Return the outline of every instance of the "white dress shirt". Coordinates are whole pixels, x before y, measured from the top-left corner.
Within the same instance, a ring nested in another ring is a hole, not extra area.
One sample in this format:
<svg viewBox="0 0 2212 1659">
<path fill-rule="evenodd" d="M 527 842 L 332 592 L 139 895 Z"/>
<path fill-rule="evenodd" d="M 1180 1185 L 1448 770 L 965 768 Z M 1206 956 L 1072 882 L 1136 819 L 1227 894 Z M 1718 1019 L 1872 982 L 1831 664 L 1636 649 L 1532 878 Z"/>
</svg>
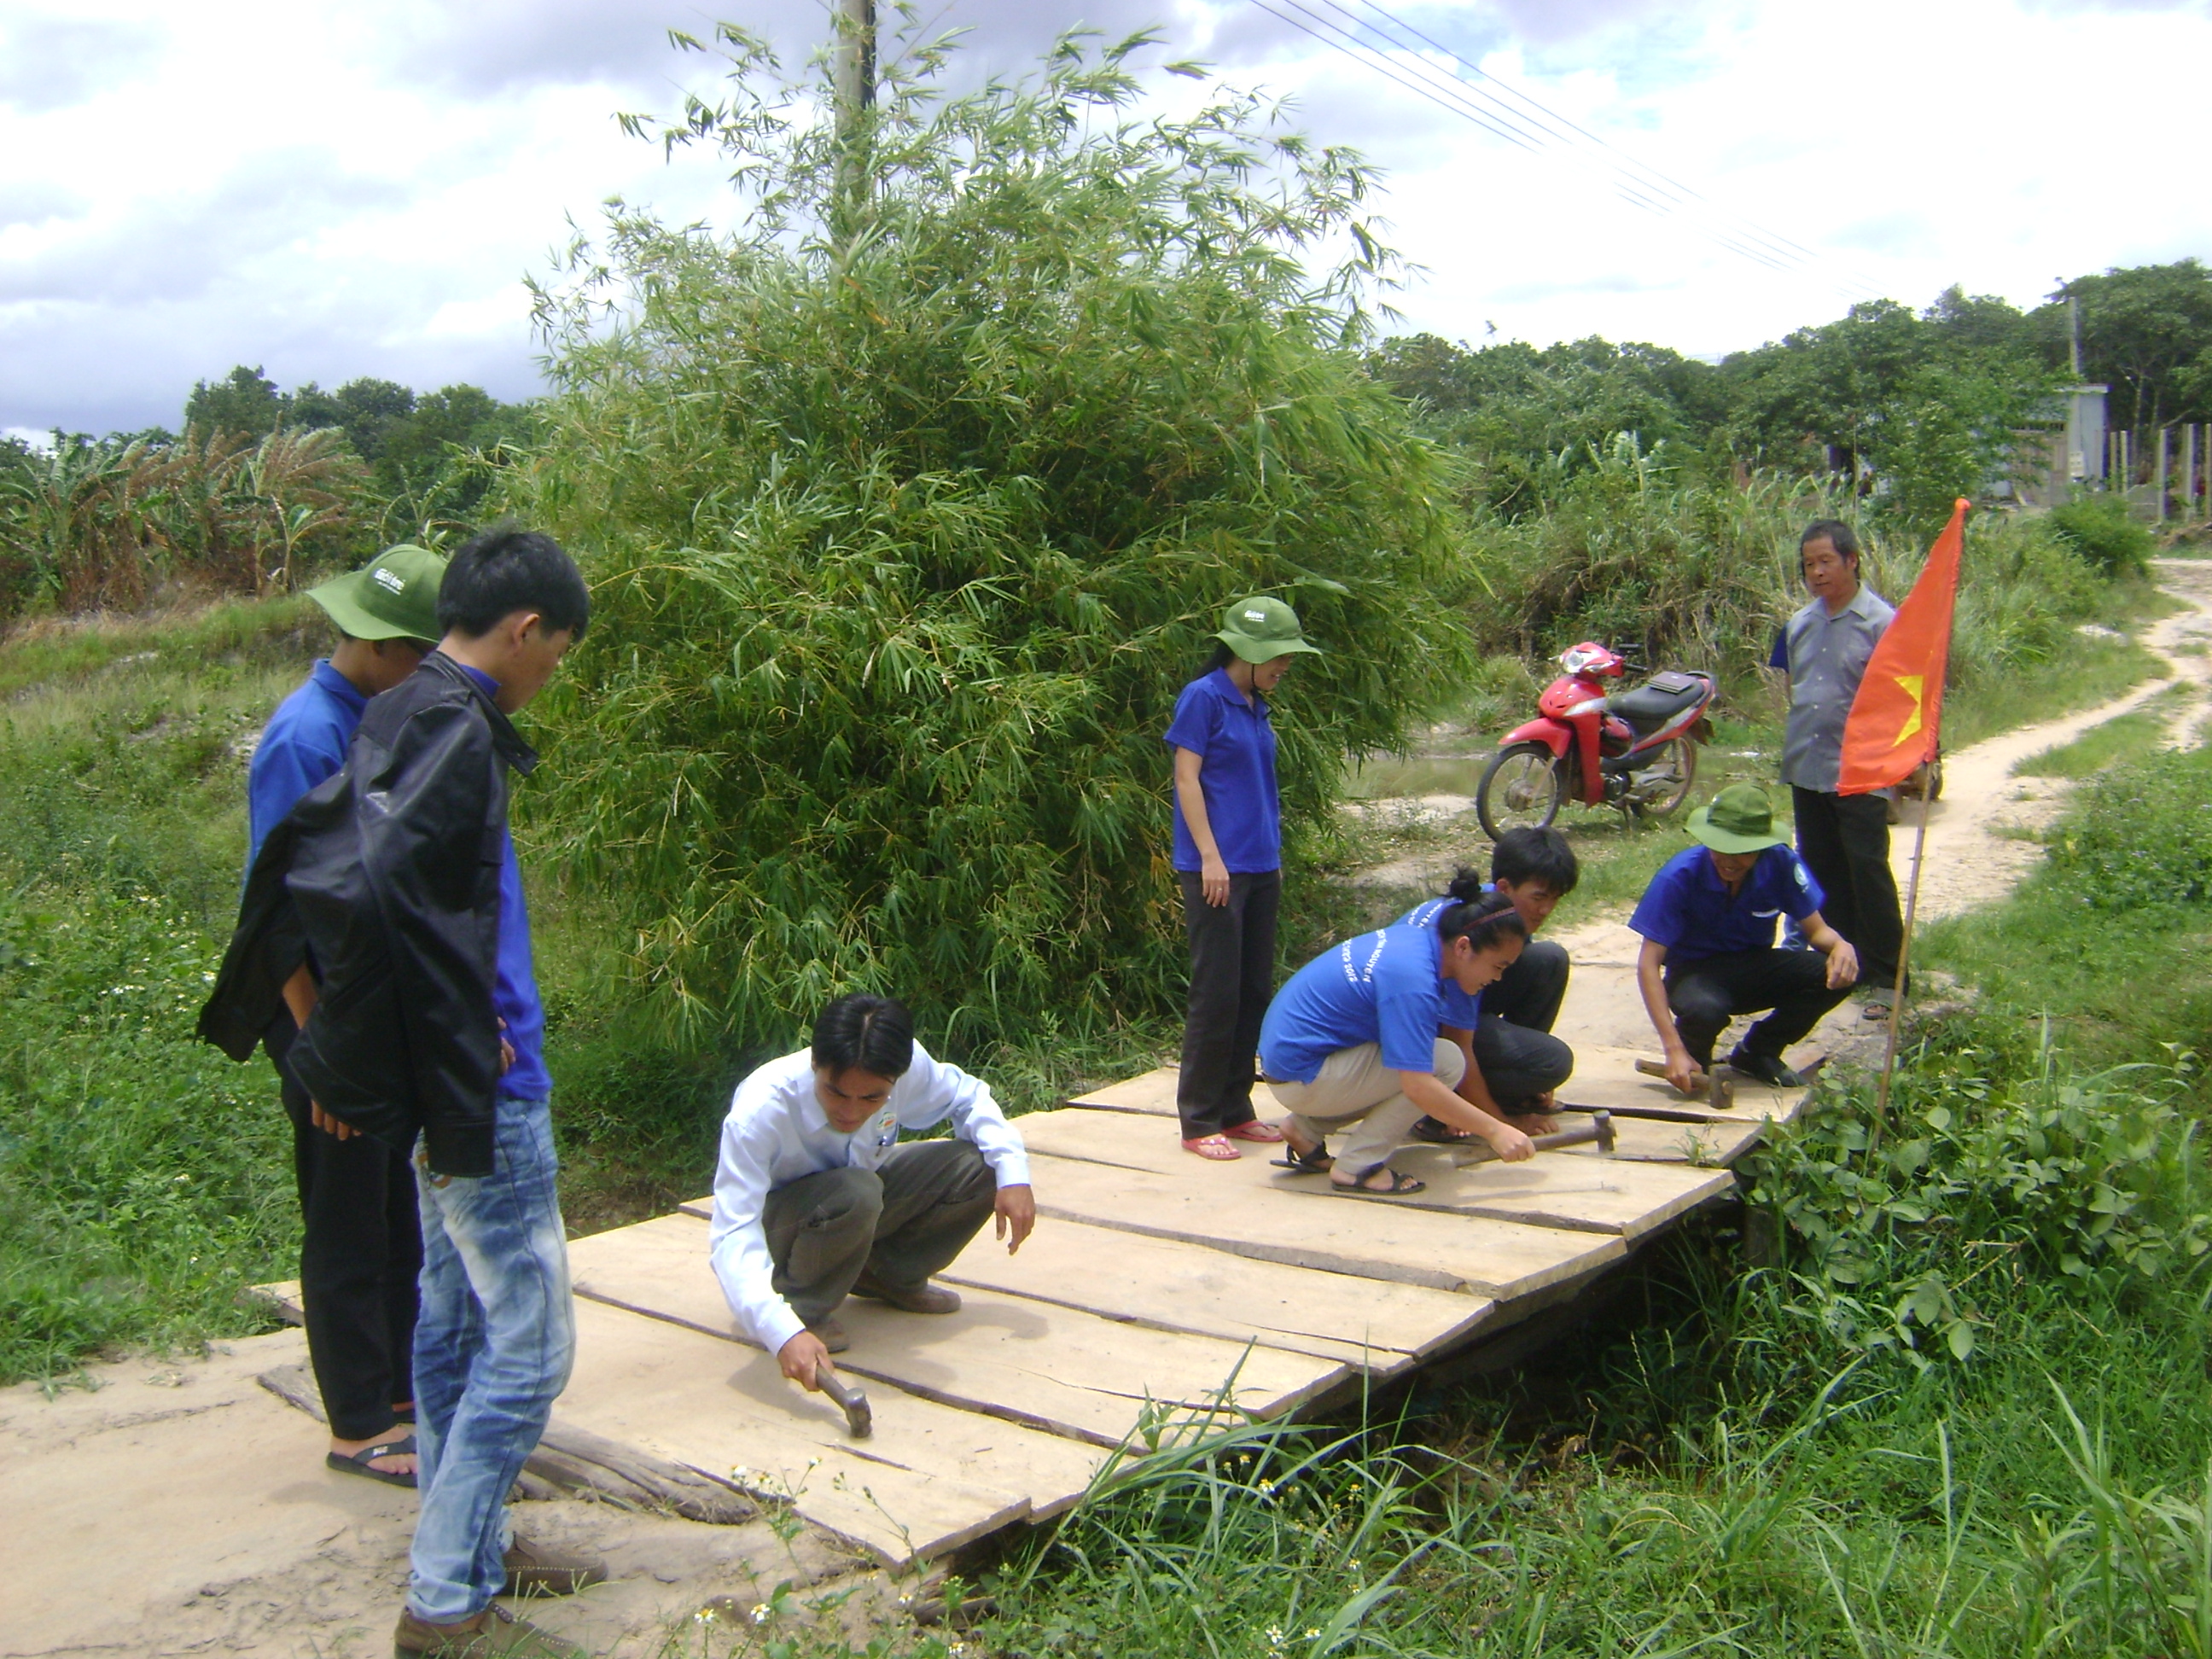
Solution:
<svg viewBox="0 0 2212 1659">
<path fill-rule="evenodd" d="M 744 1331 L 774 1354 L 805 1327 L 787 1301 L 772 1288 L 773 1266 L 763 1222 L 768 1193 L 805 1176 L 838 1168 L 877 1169 L 896 1145 L 901 1128 L 920 1131 L 951 1119 L 957 1136 L 975 1145 L 994 1172 L 999 1188 L 1030 1183 L 1024 1145 L 982 1080 L 931 1056 L 917 1042 L 910 1068 L 896 1081 L 884 1104 L 858 1130 L 847 1134 L 830 1125 L 816 1091 L 811 1051 L 804 1049 L 763 1064 L 738 1085 L 721 1133 L 709 1239 L 710 1262 Z"/>
</svg>

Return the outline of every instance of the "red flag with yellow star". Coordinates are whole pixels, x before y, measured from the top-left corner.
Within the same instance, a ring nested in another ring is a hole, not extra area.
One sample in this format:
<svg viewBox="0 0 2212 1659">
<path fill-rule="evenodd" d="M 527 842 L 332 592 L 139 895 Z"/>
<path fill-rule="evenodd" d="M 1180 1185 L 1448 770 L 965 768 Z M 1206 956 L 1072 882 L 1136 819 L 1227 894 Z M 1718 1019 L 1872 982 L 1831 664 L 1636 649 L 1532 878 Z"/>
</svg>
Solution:
<svg viewBox="0 0 2212 1659">
<path fill-rule="evenodd" d="M 1932 548 L 1925 567 L 1869 658 L 1844 732 L 1838 793 L 1860 794 L 1899 784 L 1936 753 L 1966 518 L 1972 504 L 1959 498 L 1952 519 Z"/>
</svg>

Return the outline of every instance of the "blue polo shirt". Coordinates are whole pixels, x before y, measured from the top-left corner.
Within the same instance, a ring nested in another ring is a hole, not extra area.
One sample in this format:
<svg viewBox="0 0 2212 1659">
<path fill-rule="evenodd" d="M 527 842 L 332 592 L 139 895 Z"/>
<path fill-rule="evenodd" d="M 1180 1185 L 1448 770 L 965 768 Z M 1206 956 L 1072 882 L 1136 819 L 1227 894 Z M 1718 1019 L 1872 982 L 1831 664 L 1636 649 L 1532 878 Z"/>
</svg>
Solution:
<svg viewBox="0 0 2212 1659">
<path fill-rule="evenodd" d="M 248 769 L 249 867 L 269 833 L 306 793 L 341 770 L 368 702 L 367 696 L 325 659 L 317 660 L 308 678 L 279 705 L 258 742 Z"/>
<path fill-rule="evenodd" d="M 1439 979 L 1443 1026 L 1473 1031 L 1480 1016 L 1481 993 L 1468 994 L 1453 980 Z M 1438 915 L 1458 902 L 1447 896 L 1415 906 L 1393 925 L 1433 930 Z"/>
<path fill-rule="evenodd" d="M 1255 692 L 1249 702 L 1223 668 L 1188 684 L 1180 695 L 1164 741 L 1172 747 L 1188 750 L 1200 757 L 1200 786 L 1210 825 L 1225 866 L 1231 874 L 1277 872 L 1281 863 L 1280 809 L 1276 773 L 1276 742 L 1266 700 Z M 1173 865 L 1177 872 L 1199 872 L 1202 862 L 1177 799 L 1174 805 Z"/>
<path fill-rule="evenodd" d="M 1777 921 L 1784 915 L 1800 921 L 1819 910 L 1826 895 L 1795 852 L 1785 845 L 1764 848 L 1740 891 L 1731 896 L 1704 846 L 1688 848 L 1668 860 L 1649 884 L 1629 922 L 1632 931 L 1667 947 L 1668 963 L 1674 963 L 1774 947 Z"/>
<path fill-rule="evenodd" d="M 1259 1052 L 1268 1079 L 1310 1084 L 1331 1054 L 1367 1043 L 1379 1043 L 1383 1065 L 1401 1071 L 1431 1072 L 1438 1030 L 1444 1024 L 1440 941 L 1433 927 L 1418 927 L 1400 923 L 1351 939 L 1307 963 L 1277 994 L 1264 1017 Z"/>
<path fill-rule="evenodd" d="M 544 1018 L 540 994 L 536 984 L 526 900 L 516 854 L 508 824 L 501 825 L 502 854 L 494 1002 L 495 1012 L 505 1023 L 505 1037 L 514 1051 L 514 1062 L 500 1081 L 497 1092 L 503 1097 L 532 1101 L 546 1099 L 553 1086 L 543 1057 Z M 489 696 L 496 696 L 499 683 L 475 668 L 458 664 Z"/>
</svg>

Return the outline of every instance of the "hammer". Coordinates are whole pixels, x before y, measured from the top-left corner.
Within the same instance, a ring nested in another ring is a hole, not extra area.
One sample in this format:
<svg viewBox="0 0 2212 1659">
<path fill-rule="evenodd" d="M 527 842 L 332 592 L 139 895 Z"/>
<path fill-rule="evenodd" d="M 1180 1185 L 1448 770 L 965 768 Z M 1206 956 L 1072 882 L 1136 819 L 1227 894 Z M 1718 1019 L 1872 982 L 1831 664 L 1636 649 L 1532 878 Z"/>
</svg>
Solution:
<svg viewBox="0 0 2212 1659">
<path fill-rule="evenodd" d="M 1615 1148 L 1616 1138 L 1611 1114 L 1601 1109 L 1592 1114 L 1589 1125 L 1531 1138 L 1537 1150 L 1551 1150 L 1595 1142 L 1602 1154 L 1611 1155 Z M 1458 1161 L 1462 1165 L 1496 1159 L 1498 1154 L 1485 1144 L 1470 1147 Z"/>
<path fill-rule="evenodd" d="M 820 1387 L 844 1412 L 850 1433 L 856 1439 L 870 1437 L 872 1431 L 872 1407 L 864 1392 L 844 1384 L 826 1360 L 817 1364 L 816 1379 Z"/>
</svg>

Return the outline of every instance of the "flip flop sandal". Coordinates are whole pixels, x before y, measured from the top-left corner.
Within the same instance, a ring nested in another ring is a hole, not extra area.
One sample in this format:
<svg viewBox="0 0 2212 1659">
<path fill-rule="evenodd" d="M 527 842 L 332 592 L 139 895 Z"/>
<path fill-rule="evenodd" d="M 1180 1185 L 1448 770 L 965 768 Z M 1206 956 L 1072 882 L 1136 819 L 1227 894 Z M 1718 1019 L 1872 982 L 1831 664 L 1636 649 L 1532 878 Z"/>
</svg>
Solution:
<svg viewBox="0 0 2212 1659">
<path fill-rule="evenodd" d="M 1237 1161 L 1241 1156 L 1225 1136 L 1218 1133 L 1194 1139 L 1184 1139 L 1181 1143 L 1185 1151 L 1209 1161 Z"/>
<path fill-rule="evenodd" d="M 1863 1022 L 1876 1024 L 1883 1024 L 1889 1022 L 1893 1013 L 1893 1004 L 1887 1000 L 1871 999 L 1863 1006 L 1861 1018 Z"/>
<path fill-rule="evenodd" d="M 375 1480 L 411 1489 L 417 1488 L 417 1476 L 412 1472 L 400 1473 L 379 1469 L 372 1466 L 377 1458 L 416 1455 L 417 1449 L 415 1437 L 410 1434 L 399 1440 L 372 1445 L 350 1456 L 332 1451 L 326 1454 L 326 1465 L 334 1470 L 361 1475 Z"/>
<path fill-rule="evenodd" d="M 1325 1173 L 1333 1169 L 1335 1159 L 1328 1152 L 1325 1142 L 1318 1143 L 1306 1153 L 1299 1154 L 1289 1146 L 1285 1137 L 1285 1156 L 1271 1160 L 1272 1165 L 1299 1174 Z"/>
<path fill-rule="evenodd" d="M 1255 1118 L 1225 1128 L 1222 1133 L 1230 1139 L 1259 1143 L 1275 1144 L 1283 1142 L 1287 1139 L 1280 1128 Z"/>
<path fill-rule="evenodd" d="M 1352 1184 L 1331 1182 L 1331 1190 L 1340 1195 L 1371 1198 L 1387 1198 L 1413 1194 L 1425 1189 L 1425 1182 L 1401 1174 L 1386 1165 L 1379 1165 L 1364 1173 Z M 1373 1188 L 1364 1184 L 1377 1172 L 1387 1173 L 1391 1176 L 1391 1185 L 1385 1188 Z"/>
<path fill-rule="evenodd" d="M 1417 1121 L 1407 1133 L 1407 1139 L 1431 1144 L 1451 1146 L 1465 1144 L 1477 1138 L 1474 1131 L 1458 1129 L 1437 1119 L 1425 1116 Z"/>
</svg>

